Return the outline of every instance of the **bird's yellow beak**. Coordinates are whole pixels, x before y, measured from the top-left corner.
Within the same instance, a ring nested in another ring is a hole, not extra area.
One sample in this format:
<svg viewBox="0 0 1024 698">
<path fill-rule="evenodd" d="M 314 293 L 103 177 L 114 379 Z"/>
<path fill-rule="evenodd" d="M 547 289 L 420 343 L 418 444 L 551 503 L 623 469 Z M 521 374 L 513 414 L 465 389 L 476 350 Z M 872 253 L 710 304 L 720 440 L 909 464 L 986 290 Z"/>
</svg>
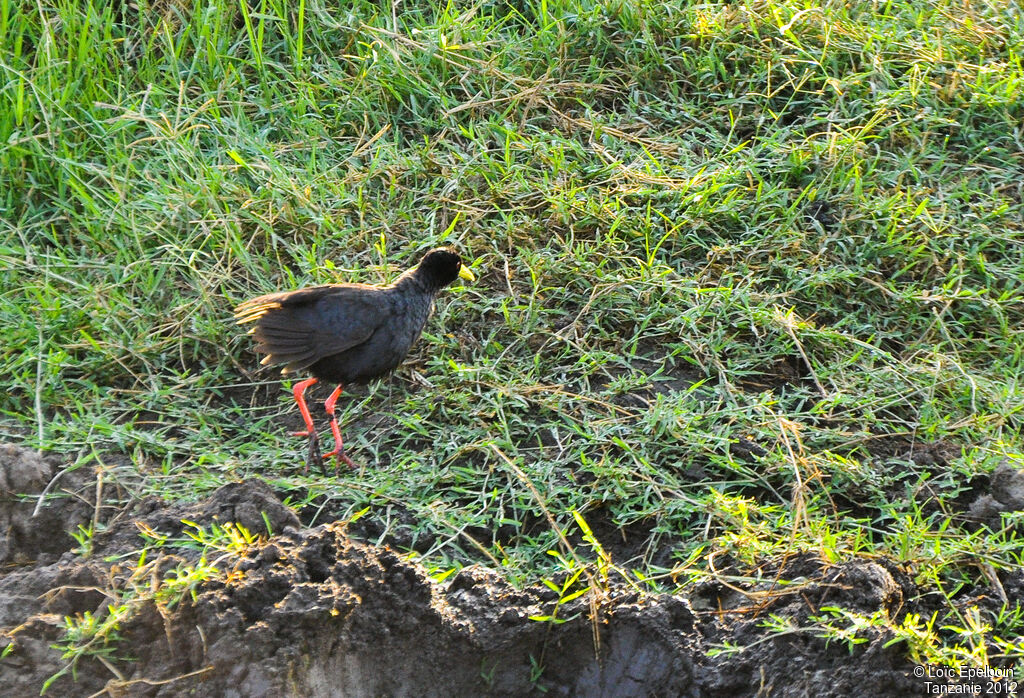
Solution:
<svg viewBox="0 0 1024 698">
<path fill-rule="evenodd" d="M 469 282 L 475 282 L 475 277 L 468 267 L 464 265 L 460 265 L 458 277 Z"/>
</svg>

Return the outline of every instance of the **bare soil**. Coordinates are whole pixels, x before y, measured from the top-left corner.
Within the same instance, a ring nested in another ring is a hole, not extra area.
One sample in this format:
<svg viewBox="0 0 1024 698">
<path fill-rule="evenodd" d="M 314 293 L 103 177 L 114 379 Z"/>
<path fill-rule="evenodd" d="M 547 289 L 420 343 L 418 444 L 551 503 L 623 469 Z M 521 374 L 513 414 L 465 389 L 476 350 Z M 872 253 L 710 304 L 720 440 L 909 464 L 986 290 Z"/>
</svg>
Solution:
<svg viewBox="0 0 1024 698">
<path fill-rule="evenodd" d="M 361 543 L 338 521 L 305 528 L 268 485 L 256 479 L 224 486 L 207 499 L 186 505 L 146 499 L 112 510 L 96 507 L 97 477 L 91 472 L 61 472 L 60 462 L 11 445 L 0 445 L 0 682 L 5 696 L 37 696 L 46 681 L 69 664 L 53 646 L 63 635 L 65 615 L 103 614 L 118 590 L 162 584 L 180 565 L 197 563 L 200 553 L 173 546 L 139 564 L 140 531 L 180 538 L 188 520 L 204 526 L 236 522 L 257 533 L 272 529 L 273 535 L 240 557 L 226 555 L 216 562 L 230 573 L 223 580 L 203 582 L 175 604 L 140 595 L 109 656 L 84 656 L 47 689 L 51 696 L 526 696 L 912 696 L 927 692 L 901 646 L 880 630 L 853 648 L 799 629 L 825 605 L 869 614 L 883 608 L 892 618 L 924 610 L 919 592 L 900 565 L 886 559 L 854 560 L 832 566 L 811 555 L 794 556 L 759 569 L 761 584 L 730 582 L 730 574 L 751 574 L 720 559 L 721 580 L 693 587 L 689 595 L 642 594 L 619 579 L 560 608 L 558 625 L 529 619 L 553 612 L 557 596 L 543 585 L 515 590 L 493 570 L 472 565 L 440 584 L 394 549 Z M 104 524 L 85 557 L 68 531 L 92 523 Z M 792 632 L 772 631 L 761 624 L 771 614 L 792 621 Z M 1010 592 L 1021 593 L 1021 579 L 1005 579 Z M 728 644 L 744 648 L 740 652 L 710 653 Z M 774 579 L 805 580 L 783 589 Z M 38 494 L 50 486 L 41 506 Z"/>
</svg>

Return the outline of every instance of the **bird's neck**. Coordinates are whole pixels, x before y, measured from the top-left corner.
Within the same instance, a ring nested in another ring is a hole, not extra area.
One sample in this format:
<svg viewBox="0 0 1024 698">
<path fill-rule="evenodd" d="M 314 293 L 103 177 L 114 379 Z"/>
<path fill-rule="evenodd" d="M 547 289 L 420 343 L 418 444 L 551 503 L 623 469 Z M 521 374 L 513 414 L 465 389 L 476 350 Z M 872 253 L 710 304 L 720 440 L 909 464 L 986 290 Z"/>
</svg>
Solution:
<svg viewBox="0 0 1024 698">
<path fill-rule="evenodd" d="M 423 274 L 419 272 L 419 267 L 415 267 L 404 272 L 394 281 L 393 286 L 399 289 L 408 289 L 423 293 L 435 294 L 440 289 L 439 285 L 430 283 L 429 279 Z"/>
</svg>

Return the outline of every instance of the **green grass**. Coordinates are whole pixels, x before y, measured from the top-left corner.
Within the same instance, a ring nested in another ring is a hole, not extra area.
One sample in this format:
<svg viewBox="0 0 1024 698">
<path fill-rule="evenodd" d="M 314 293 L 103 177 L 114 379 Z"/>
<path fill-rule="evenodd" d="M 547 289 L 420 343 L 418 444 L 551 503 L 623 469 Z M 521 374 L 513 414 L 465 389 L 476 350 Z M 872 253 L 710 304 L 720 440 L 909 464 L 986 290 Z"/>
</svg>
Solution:
<svg viewBox="0 0 1024 698">
<path fill-rule="evenodd" d="M 191 499 L 237 478 L 264 477 L 298 504 L 346 518 L 369 506 L 364 519 L 441 571 L 478 561 L 499 565 L 517 585 L 557 575 L 560 534 L 580 535 L 572 513 L 649 538 L 620 569 L 664 591 L 709 574 L 708 553 L 727 551 L 740 566 L 802 549 L 832 560 L 883 553 L 905 563 L 925 589 L 946 597 L 950 623 L 960 617 L 953 591 L 987 583 L 984 571 L 1019 567 L 1024 549 L 1013 520 L 995 534 L 974 532 L 955 517 L 958 495 L 1003 459 L 1024 463 L 1024 210 L 1021 173 L 1024 162 L 1024 19 L 1003 3 L 651 3 L 639 0 L 408 4 L 396 9 L 357 0 L 341 10 L 311 1 L 0 2 L 0 376 L 0 435 L 106 471 L 133 492 Z M 471 261 L 479 282 L 446 294 L 412 359 L 396 378 L 344 401 L 343 428 L 360 472 L 302 476 L 303 445 L 285 436 L 293 411 L 287 384 L 258 366 L 248 340 L 230 321 L 232 305 L 254 294 L 338 279 L 383 283 L 441 242 L 456 244 Z M 1014 613 L 982 619 L 1004 636 L 1021 634 Z M 931 465 L 911 453 L 938 442 L 949 456 Z M 600 541 L 614 556 L 617 533 Z"/>
</svg>

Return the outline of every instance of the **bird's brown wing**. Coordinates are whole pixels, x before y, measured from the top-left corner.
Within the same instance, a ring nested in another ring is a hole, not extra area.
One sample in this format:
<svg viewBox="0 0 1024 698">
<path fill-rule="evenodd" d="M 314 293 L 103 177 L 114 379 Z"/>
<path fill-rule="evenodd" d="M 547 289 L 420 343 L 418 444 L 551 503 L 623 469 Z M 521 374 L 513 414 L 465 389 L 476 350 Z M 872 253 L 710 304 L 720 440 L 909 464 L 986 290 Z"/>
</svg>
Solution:
<svg viewBox="0 0 1024 698">
<path fill-rule="evenodd" d="M 254 323 L 249 332 L 257 342 L 256 351 L 265 354 L 262 364 L 287 364 L 283 372 L 303 370 L 321 358 L 342 352 L 367 341 L 387 317 L 387 309 L 380 289 L 370 286 L 351 284 L 317 286 L 263 296 L 246 301 L 235 308 L 234 316 L 238 324 Z"/>
</svg>

